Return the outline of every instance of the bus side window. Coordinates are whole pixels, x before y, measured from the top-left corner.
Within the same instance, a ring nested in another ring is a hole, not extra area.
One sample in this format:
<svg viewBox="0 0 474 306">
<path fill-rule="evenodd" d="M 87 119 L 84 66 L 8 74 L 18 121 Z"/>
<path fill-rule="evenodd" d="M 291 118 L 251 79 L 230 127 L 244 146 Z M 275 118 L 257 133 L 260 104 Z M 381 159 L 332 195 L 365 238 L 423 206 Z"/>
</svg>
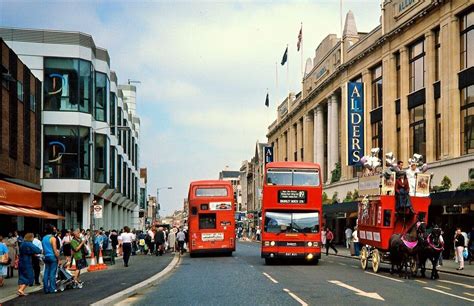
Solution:
<svg viewBox="0 0 474 306">
<path fill-rule="evenodd" d="M 193 215 L 197 215 L 198 211 L 197 207 L 194 207 L 194 205 L 191 209 L 192 216 Z"/>
<path fill-rule="evenodd" d="M 383 222 L 383 226 L 390 226 L 391 224 L 391 215 L 392 211 L 390 210 L 384 210 Z"/>
</svg>

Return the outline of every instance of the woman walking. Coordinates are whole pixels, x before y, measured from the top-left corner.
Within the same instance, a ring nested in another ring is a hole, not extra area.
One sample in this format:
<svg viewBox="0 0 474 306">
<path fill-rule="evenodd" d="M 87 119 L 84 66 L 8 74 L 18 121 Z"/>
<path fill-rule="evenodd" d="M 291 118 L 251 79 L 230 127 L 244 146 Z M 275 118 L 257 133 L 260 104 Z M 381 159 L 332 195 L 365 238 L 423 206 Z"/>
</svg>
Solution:
<svg viewBox="0 0 474 306">
<path fill-rule="evenodd" d="M 65 256 L 66 260 L 66 262 L 72 265 L 71 256 L 71 241 L 72 239 L 70 231 L 66 231 L 62 239 L 62 243 L 63 255 Z"/>
<path fill-rule="evenodd" d="M 7 274 L 8 267 L 9 263 L 8 264 L 8 259 L 4 262 L 2 262 L 3 259 L 8 256 L 8 250 L 7 246 L 3 243 L 3 236 L 0 235 L 0 287 L 3 287 L 4 283 L 4 278 Z"/>
<path fill-rule="evenodd" d="M 32 257 L 41 253 L 41 249 L 36 246 L 32 243 L 34 236 L 32 233 L 27 233 L 24 238 L 24 240 L 19 249 L 19 263 L 18 268 L 19 274 L 17 295 L 22 296 L 28 295 L 24 291 L 27 286 L 32 286 L 34 282 L 34 274 L 32 262 Z"/>
<path fill-rule="evenodd" d="M 130 233 L 130 228 L 127 226 L 124 227 L 124 231 L 120 236 L 119 242 L 120 241 L 123 253 L 124 266 L 128 268 L 129 259 L 131 254 L 132 248 L 133 235 L 134 234 Z"/>
<path fill-rule="evenodd" d="M 45 293 L 53 293 L 57 292 L 56 287 L 56 274 L 57 268 L 60 263 L 59 252 L 57 245 L 57 241 L 54 235 L 56 228 L 51 225 L 47 225 L 46 230 L 46 236 L 43 237 L 42 242 L 44 254 L 44 262 L 45 266 L 43 280 L 43 289 Z"/>
<path fill-rule="evenodd" d="M 464 259 L 463 254 L 465 243 L 465 239 L 463 235 L 461 233 L 461 229 L 459 228 L 456 229 L 455 242 L 456 257 L 457 259 L 459 264 L 459 268 L 458 266 L 457 270 L 463 270 L 464 268 Z"/>
</svg>

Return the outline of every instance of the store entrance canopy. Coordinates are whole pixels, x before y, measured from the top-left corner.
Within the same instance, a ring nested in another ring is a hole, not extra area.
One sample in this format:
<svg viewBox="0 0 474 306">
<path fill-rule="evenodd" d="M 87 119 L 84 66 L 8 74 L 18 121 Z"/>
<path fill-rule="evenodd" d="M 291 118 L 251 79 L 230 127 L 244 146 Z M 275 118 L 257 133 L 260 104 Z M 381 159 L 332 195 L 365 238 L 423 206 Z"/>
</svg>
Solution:
<svg viewBox="0 0 474 306">
<path fill-rule="evenodd" d="M 46 212 L 38 209 L 26 208 L 0 204 L 0 214 L 13 215 L 19 216 L 32 217 L 44 219 L 64 219 L 64 217 Z"/>
</svg>

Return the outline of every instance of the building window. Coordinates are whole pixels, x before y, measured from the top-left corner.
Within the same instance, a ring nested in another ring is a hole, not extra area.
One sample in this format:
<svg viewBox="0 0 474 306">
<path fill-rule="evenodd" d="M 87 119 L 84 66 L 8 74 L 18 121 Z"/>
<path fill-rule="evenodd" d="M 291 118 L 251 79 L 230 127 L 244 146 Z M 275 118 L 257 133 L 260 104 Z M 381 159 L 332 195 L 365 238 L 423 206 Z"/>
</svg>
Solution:
<svg viewBox="0 0 474 306">
<path fill-rule="evenodd" d="M 440 41 L 439 39 L 440 31 L 441 30 L 437 29 L 434 31 L 435 47 L 435 71 L 435 81 L 436 81 L 440 80 L 440 60 L 439 55 L 440 57 Z"/>
<path fill-rule="evenodd" d="M 19 81 L 17 81 L 17 97 L 19 101 L 23 102 L 24 100 L 24 92 L 23 83 Z"/>
<path fill-rule="evenodd" d="M 90 132 L 88 128 L 73 126 L 46 126 L 44 128 L 44 164 L 43 173 L 45 179 L 49 178 L 62 179 L 60 178 L 75 179 L 89 179 L 90 175 L 90 170 L 89 137 Z"/>
<path fill-rule="evenodd" d="M 401 157 L 401 116 L 398 112 L 398 114 L 396 114 L 396 129 L 397 137 L 396 154 L 396 158 L 400 159 Z"/>
<path fill-rule="evenodd" d="M 23 112 L 23 161 L 25 165 L 30 165 L 31 157 L 31 125 L 30 106 L 29 108 L 30 102 L 30 72 L 28 69 L 24 69 L 23 78 L 24 83 L 24 88 L 22 88 L 22 94 L 24 99 Z"/>
<path fill-rule="evenodd" d="M 440 99 L 435 99 L 435 139 L 436 143 L 435 148 L 435 156 L 436 160 L 440 160 L 441 158 L 441 119 L 440 104 L 439 106 Z"/>
<path fill-rule="evenodd" d="M 461 150 L 462 154 L 467 154 L 474 153 L 474 85 L 471 85 L 461 90 L 461 142 L 462 146 Z"/>
<path fill-rule="evenodd" d="M 30 101 L 29 105 L 30 109 L 32 112 L 36 112 L 36 100 L 35 95 L 31 94 L 30 95 Z"/>
<path fill-rule="evenodd" d="M 397 99 L 400 99 L 401 85 L 401 81 L 400 74 L 401 76 L 400 63 L 400 53 L 398 52 L 393 56 L 395 56 L 396 72 L 396 95 Z"/>
<path fill-rule="evenodd" d="M 380 122 L 373 123 L 371 126 L 372 134 L 372 148 L 380 148 L 379 155 L 380 159 L 381 158 L 383 149 L 383 126 L 382 121 L 378 121 Z"/>
<path fill-rule="evenodd" d="M 115 93 L 111 91 L 110 95 L 110 99 L 109 114 L 109 118 L 111 129 L 111 135 L 115 135 L 116 127 L 116 114 L 115 114 L 117 102 L 117 98 Z"/>
<path fill-rule="evenodd" d="M 424 46 L 424 40 L 423 40 L 416 43 L 410 47 L 410 57 L 409 61 L 410 65 L 410 93 L 424 88 L 425 73 L 424 60 L 425 55 Z"/>
<path fill-rule="evenodd" d="M 461 69 L 465 69 L 474 66 L 474 10 L 470 11 L 461 17 L 460 27 L 461 33 Z"/>
<path fill-rule="evenodd" d="M 9 156 L 14 159 L 17 159 L 18 151 L 18 103 L 17 99 L 18 91 L 17 87 L 19 82 L 13 81 L 12 80 L 9 95 L 9 113 L 8 111 L 9 119 L 9 142 L 8 146 L 9 150 Z M 17 74 L 18 62 L 16 54 L 10 49 L 9 56 L 9 66 L 11 75 L 16 78 Z"/>
<path fill-rule="evenodd" d="M 117 152 L 117 156 L 120 158 L 117 158 L 117 175 L 116 173 L 117 181 L 116 190 L 118 190 L 121 194 L 122 192 L 122 173 L 123 157 L 118 155 L 118 150 Z"/>
<path fill-rule="evenodd" d="M 375 109 L 382 106 L 383 105 L 382 84 L 382 65 L 379 65 L 371 70 L 372 88 L 372 109 Z"/>
<path fill-rule="evenodd" d="M 93 90 L 92 92 L 93 81 L 92 66 L 90 62 L 76 59 L 60 58 L 45 58 L 44 63 L 44 109 L 51 111 L 78 111 L 90 113 Z"/>
<path fill-rule="evenodd" d="M 110 168 L 109 173 L 109 187 L 110 185 L 112 189 L 115 189 L 116 185 L 115 183 L 116 171 L 116 157 L 115 148 L 114 146 L 110 146 L 109 150 L 110 154 L 110 160 L 109 164 Z"/>
<path fill-rule="evenodd" d="M 409 110 L 410 114 L 410 155 L 417 153 L 426 156 L 426 141 L 425 118 L 425 105 L 423 104 Z"/>
<path fill-rule="evenodd" d="M 104 122 L 106 121 L 106 115 L 107 101 L 109 101 L 109 81 L 107 75 L 103 73 L 96 72 L 95 77 L 95 105 L 94 116 L 96 120 Z"/>
<path fill-rule="evenodd" d="M 106 163 L 107 150 L 106 152 L 107 144 L 107 139 L 106 135 L 100 134 L 95 134 L 95 154 L 94 159 L 95 157 L 94 163 L 95 167 L 94 168 L 94 181 L 100 183 L 106 183 L 106 167 L 107 161 Z"/>
</svg>

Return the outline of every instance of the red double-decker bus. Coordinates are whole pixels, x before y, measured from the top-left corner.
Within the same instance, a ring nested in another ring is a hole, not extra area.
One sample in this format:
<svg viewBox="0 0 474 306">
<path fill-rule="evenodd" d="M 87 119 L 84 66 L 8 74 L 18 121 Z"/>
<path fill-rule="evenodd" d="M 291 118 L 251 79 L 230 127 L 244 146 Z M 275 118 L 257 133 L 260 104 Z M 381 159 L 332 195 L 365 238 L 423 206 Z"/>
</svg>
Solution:
<svg viewBox="0 0 474 306">
<path fill-rule="evenodd" d="M 265 175 L 265 180 L 263 188 L 262 217 L 262 241 L 261 256 L 267 264 L 272 263 L 275 259 L 302 258 L 317 264 L 321 256 L 321 242 L 320 225 L 322 217 L 322 186 L 319 165 L 314 163 L 298 162 L 274 162 L 266 164 Z"/>
<path fill-rule="evenodd" d="M 230 181 L 216 180 L 203 180 L 191 182 L 188 195 L 188 203 L 189 207 L 188 214 L 189 248 L 190 256 L 201 253 L 224 253 L 230 256 L 235 249 L 235 209 L 233 189 Z"/>
</svg>

